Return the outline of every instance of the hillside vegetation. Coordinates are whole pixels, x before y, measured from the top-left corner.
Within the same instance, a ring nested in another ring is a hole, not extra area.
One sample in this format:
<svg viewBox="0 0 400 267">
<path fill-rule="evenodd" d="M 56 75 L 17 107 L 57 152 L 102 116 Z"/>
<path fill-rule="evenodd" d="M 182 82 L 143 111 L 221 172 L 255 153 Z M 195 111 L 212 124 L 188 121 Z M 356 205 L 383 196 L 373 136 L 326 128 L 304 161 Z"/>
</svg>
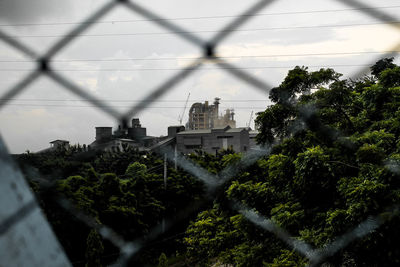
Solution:
<svg viewBox="0 0 400 267">
<path fill-rule="evenodd" d="M 295 238 L 306 242 L 315 248 L 321 248 L 347 233 L 372 216 L 378 219 L 380 227 L 356 239 L 326 259 L 333 266 L 398 266 L 400 262 L 398 205 L 400 201 L 400 67 L 394 64 L 392 59 L 383 59 L 371 67 L 372 74 L 356 80 L 347 80 L 330 68 L 312 72 L 304 67 L 297 67 L 290 71 L 282 83 L 270 92 L 271 105 L 258 115 L 256 121 L 260 134 L 256 137 L 259 144 L 272 149 L 270 154 L 262 157 L 211 192 L 195 177 L 180 169 L 168 168 L 168 184 L 165 190 L 162 173 L 162 160 L 156 156 L 129 150 L 117 153 L 101 153 L 92 157 L 76 159 L 75 153 L 61 151 L 50 154 L 23 154 L 18 159 L 38 196 L 47 215 L 67 253 L 75 265 L 99 266 L 111 263 L 118 257 L 118 250 L 107 241 L 102 239 L 97 231 L 84 224 L 54 203 L 54 192 L 72 201 L 76 209 L 92 216 L 98 224 L 110 226 L 127 240 L 150 236 L 154 227 L 161 224 L 162 218 L 167 217 L 176 224 L 164 234 L 146 244 L 132 260 L 132 264 L 154 266 L 172 264 L 176 266 L 210 266 L 216 263 L 237 266 L 307 266 L 308 260 L 272 233 L 254 224 L 238 211 L 237 206 L 246 206 L 260 216 L 271 220 Z M 218 155 L 208 155 L 200 151 L 189 159 L 216 176 L 224 169 L 239 162 L 244 155 L 222 150 Z M 45 174 L 45 179 L 52 183 L 51 190 L 36 178 L 38 173 Z M 179 211 L 189 208 L 183 217 Z"/>
</svg>

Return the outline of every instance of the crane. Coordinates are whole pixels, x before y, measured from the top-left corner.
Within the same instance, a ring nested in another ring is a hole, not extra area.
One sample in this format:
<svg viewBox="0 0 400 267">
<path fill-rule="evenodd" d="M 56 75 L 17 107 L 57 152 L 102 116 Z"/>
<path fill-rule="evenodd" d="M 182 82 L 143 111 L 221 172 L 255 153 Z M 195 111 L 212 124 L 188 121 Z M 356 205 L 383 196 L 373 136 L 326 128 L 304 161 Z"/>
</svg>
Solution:
<svg viewBox="0 0 400 267">
<path fill-rule="evenodd" d="M 250 127 L 253 116 L 253 112 L 252 110 L 250 117 L 249 122 L 247 126 L 248 127 Z"/>
<path fill-rule="evenodd" d="M 188 96 L 185 103 L 182 114 L 179 116 L 178 115 L 178 119 L 181 126 L 182 125 L 182 121 L 184 116 L 185 111 L 187 107 L 188 101 L 190 96 L 190 92 L 189 91 Z"/>
</svg>

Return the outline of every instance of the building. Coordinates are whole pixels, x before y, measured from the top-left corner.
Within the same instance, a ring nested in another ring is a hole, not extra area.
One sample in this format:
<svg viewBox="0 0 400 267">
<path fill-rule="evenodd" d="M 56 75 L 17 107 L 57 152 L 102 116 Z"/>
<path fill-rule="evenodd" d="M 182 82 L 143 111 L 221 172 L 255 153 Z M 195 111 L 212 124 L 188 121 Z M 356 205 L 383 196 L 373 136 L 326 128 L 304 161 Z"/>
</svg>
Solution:
<svg viewBox="0 0 400 267">
<path fill-rule="evenodd" d="M 163 153 L 164 150 L 174 150 L 174 152 L 177 152 L 176 139 L 177 134 L 181 132 L 185 131 L 185 127 L 183 125 L 179 125 L 177 126 L 169 126 L 168 129 L 168 136 L 162 139 L 162 141 L 160 137 L 160 142 L 159 142 L 148 148 L 147 147 L 147 151 L 150 151 L 158 153 Z"/>
<path fill-rule="evenodd" d="M 223 127 L 218 127 L 210 129 L 201 129 L 197 130 L 181 131 L 176 134 L 176 140 L 177 150 L 182 153 L 187 154 L 195 152 L 195 150 L 200 150 L 204 151 L 208 153 L 215 153 L 223 149 L 232 149 L 236 152 L 245 152 L 250 149 L 249 140 L 249 128 L 232 128 L 228 125 Z"/>
<path fill-rule="evenodd" d="M 65 149 L 69 148 L 69 141 L 65 140 L 55 140 L 50 142 L 50 148 L 55 149 L 61 148 L 65 148 Z"/>
<path fill-rule="evenodd" d="M 59 150 L 60 149 L 65 149 L 65 150 L 69 148 L 70 146 L 69 141 L 65 140 L 58 140 L 60 139 L 49 142 L 50 143 L 50 147 L 36 152 L 37 153 L 45 153 Z"/>
<path fill-rule="evenodd" d="M 95 127 L 96 131 L 95 142 L 98 143 L 104 143 L 112 140 L 113 138 L 112 131 L 112 127 Z"/>
<path fill-rule="evenodd" d="M 233 109 L 228 109 L 225 111 L 225 115 L 221 116 L 219 114 L 219 110 L 220 98 L 215 98 L 213 105 L 209 105 L 209 101 L 205 101 L 204 104 L 200 103 L 194 103 L 191 107 L 189 111 L 189 118 L 186 129 L 193 130 L 209 129 L 217 127 L 223 127 L 228 125 L 232 128 L 236 128 L 236 122 L 234 119 L 234 113 Z"/>
<path fill-rule="evenodd" d="M 255 148 L 259 148 L 259 145 L 257 144 L 256 137 L 257 136 L 259 132 L 256 130 L 251 130 L 250 128 L 249 135 L 249 143 L 250 147 Z"/>
<path fill-rule="evenodd" d="M 119 126 L 117 130 L 113 131 L 112 127 L 96 127 L 96 134 L 95 141 L 90 145 L 90 149 L 93 149 L 107 151 L 122 151 L 124 148 L 129 146 L 134 148 L 141 149 L 148 147 L 150 147 L 158 142 L 160 138 L 149 136 L 147 136 L 146 128 L 142 127 L 138 118 L 133 118 L 131 122 L 131 127 L 124 129 Z"/>
<path fill-rule="evenodd" d="M 217 128 L 222 127 L 229 126 L 232 128 L 236 128 L 236 121 L 234 120 L 234 116 L 235 114 L 233 109 L 226 109 L 225 112 L 225 114 L 214 119 L 213 127 L 211 128 Z"/>
</svg>

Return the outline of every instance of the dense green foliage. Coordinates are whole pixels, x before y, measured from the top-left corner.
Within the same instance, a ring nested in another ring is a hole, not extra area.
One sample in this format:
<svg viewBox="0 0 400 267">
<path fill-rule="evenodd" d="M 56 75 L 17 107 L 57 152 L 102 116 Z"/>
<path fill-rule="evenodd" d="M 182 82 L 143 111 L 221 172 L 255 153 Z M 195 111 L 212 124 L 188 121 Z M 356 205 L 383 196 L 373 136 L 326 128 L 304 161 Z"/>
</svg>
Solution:
<svg viewBox="0 0 400 267">
<path fill-rule="evenodd" d="M 141 153 L 128 149 L 122 152 L 93 154 L 81 153 L 79 146 L 69 149 L 40 154 L 24 154 L 17 158 L 37 195 L 49 220 L 74 265 L 100 266 L 114 262 L 118 255 L 118 250 L 96 232 L 56 204 L 60 196 L 70 200 L 76 209 L 93 217 L 97 224 L 111 227 L 127 240 L 148 237 L 154 227 L 161 224 L 162 217 L 170 217 L 175 224 L 171 230 L 143 249 L 132 262 L 138 265 L 165 266 L 173 264 L 177 266 L 209 266 L 215 263 L 237 266 L 305 266 L 309 261 L 292 249 L 275 235 L 255 225 L 238 212 L 236 204 L 245 205 L 288 231 L 293 237 L 305 241 L 315 248 L 321 248 L 356 227 L 370 216 L 378 216 L 382 224 L 378 229 L 352 242 L 327 259 L 333 266 L 398 266 L 400 262 L 398 217 L 392 210 L 400 201 L 400 67 L 394 64 L 392 59 L 382 59 L 372 66 L 372 75 L 355 81 L 341 79 L 341 75 L 329 68 L 311 72 L 305 67 L 295 67 L 279 86 L 271 90 L 270 97 L 273 104 L 257 115 L 256 123 L 260 132 L 257 138 L 260 144 L 273 147 L 271 153 L 259 159 L 250 166 L 238 168 L 240 172 L 213 191 L 205 190 L 201 183 L 181 169 L 168 168 L 168 187 L 164 188 L 162 160 L 154 155 Z M 244 155 L 225 150 L 212 156 L 200 151 L 189 158 L 220 180 L 225 169 L 234 166 Z M 177 222 L 180 212 L 189 207 L 195 214 L 184 214 L 185 220 Z M 42 182 L 38 177 L 44 177 L 51 185 Z"/>
<path fill-rule="evenodd" d="M 354 81 L 340 80 L 341 75 L 328 68 L 311 73 L 305 67 L 297 67 L 290 71 L 281 85 L 271 90 L 270 99 L 275 103 L 259 114 L 256 120 L 260 133 L 257 138 L 261 144 L 274 145 L 271 155 L 264 157 L 232 179 L 225 187 L 223 194 L 211 209 L 201 212 L 187 230 L 186 243 L 193 262 L 208 264 L 213 262 L 228 263 L 237 266 L 305 266 L 308 261 L 281 241 L 273 234 L 255 226 L 226 203 L 241 202 L 285 229 L 293 236 L 307 242 L 316 248 L 322 247 L 354 228 L 370 216 L 381 215 L 387 220 L 379 229 L 352 243 L 328 259 L 334 266 L 398 266 L 400 259 L 399 246 L 395 243 L 400 237 L 398 227 L 399 219 L 389 212 L 384 216 L 385 212 L 400 202 L 399 184 L 400 142 L 400 76 L 399 67 L 392 63 L 393 59 L 384 59 L 373 66 L 373 76 Z"/>
<path fill-rule="evenodd" d="M 70 259 L 76 266 L 93 266 L 108 265 L 118 258 L 119 250 L 108 241 L 101 238 L 96 230 L 88 226 L 77 218 L 74 213 L 62 208 L 62 199 L 69 199 L 76 210 L 92 217 L 98 226 L 105 225 L 115 231 L 123 238 L 128 241 L 144 238 L 149 235 L 152 230 L 161 224 L 163 218 L 177 222 L 176 226 L 168 232 L 160 236 L 160 241 L 167 235 L 175 235 L 186 230 L 187 221 L 180 222 L 179 211 L 186 208 L 194 203 L 198 203 L 203 193 L 203 185 L 199 182 L 184 172 L 168 166 L 167 188 L 164 184 L 163 169 L 164 161 L 153 155 L 132 150 L 111 153 L 107 152 L 87 155 L 73 147 L 69 149 L 59 149 L 53 152 L 34 154 L 30 153 L 21 155 L 18 159 L 33 188 L 37 193 L 42 206 L 59 239 Z M 177 250 L 185 251 L 175 239 L 171 239 L 167 242 L 161 242 L 161 246 L 144 248 L 138 256 L 131 261 L 136 265 L 142 265 L 146 262 L 156 264 L 161 252 L 173 253 Z M 37 178 L 44 177 L 45 181 Z M 97 172 L 101 169 L 103 173 Z"/>
</svg>

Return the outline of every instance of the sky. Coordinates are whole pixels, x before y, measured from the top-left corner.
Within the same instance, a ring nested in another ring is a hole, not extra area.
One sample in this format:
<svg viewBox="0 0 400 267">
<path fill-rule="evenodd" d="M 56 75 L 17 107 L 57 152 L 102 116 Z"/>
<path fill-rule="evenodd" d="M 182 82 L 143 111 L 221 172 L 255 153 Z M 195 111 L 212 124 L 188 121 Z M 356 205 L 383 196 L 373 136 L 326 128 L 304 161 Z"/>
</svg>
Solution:
<svg viewBox="0 0 400 267">
<path fill-rule="evenodd" d="M 385 55 L 385 51 L 399 50 L 400 38 L 399 30 L 400 12 L 400 3 L 394 0 L 372 1 L 359 1 L 372 8 L 360 10 L 339 0 L 277 0 L 270 3 L 233 32 L 217 46 L 216 53 L 220 57 L 272 87 L 278 86 L 289 70 L 297 66 L 308 66 L 310 70 L 317 70 L 322 67 L 332 67 L 346 78 L 357 74 L 360 69 L 371 65 Z M 121 5 L 105 15 L 53 57 L 51 63 L 56 72 L 97 98 L 105 100 L 120 113 L 140 104 L 141 100 L 202 54 L 202 50 L 192 43 Z M 68 140 L 73 144 L 89 144 L 95 140 L 95 126 L 117 126 L 117 120 L 43 75 L 0 109 L 0 133 L 11 153 L 40 150 L 49 146 L 49 142 L 58 139 Z M 255 113 L 262 111 L 270 104 L 267 91 L 259 90 L 221 69 L 214 63 L 208 62 L 201 68 L 172 88 L 137 114 L 148 134 L 154 136 L 167 135 L 167 126 L 179 124 L 178 118 L 184 114 L 183 122 L 187 122 L 189 106 L 196 102 L 212 101 L 216 97 L 221 98 L 221 109 L 234 108 L 237 127 L 254 126 Z M 21 42 L 39 55 L 43 55 L 59 40 L 110 0 L 65 0 L 61 1 L 43 0 L 0 0 L 0 31 Z M 206 41 L 258 1 L 250 0 L 202 0 L 142 0 L 133 2 Z M 0 39 L 0 97 L 37 67 L 33 60 Z M 377 11 L 389 15 L 390 23 L 369 16 L 366 11 Z M 188 106 L 184 112 L 185 102 L 190 92 Z"/>
</svg>

